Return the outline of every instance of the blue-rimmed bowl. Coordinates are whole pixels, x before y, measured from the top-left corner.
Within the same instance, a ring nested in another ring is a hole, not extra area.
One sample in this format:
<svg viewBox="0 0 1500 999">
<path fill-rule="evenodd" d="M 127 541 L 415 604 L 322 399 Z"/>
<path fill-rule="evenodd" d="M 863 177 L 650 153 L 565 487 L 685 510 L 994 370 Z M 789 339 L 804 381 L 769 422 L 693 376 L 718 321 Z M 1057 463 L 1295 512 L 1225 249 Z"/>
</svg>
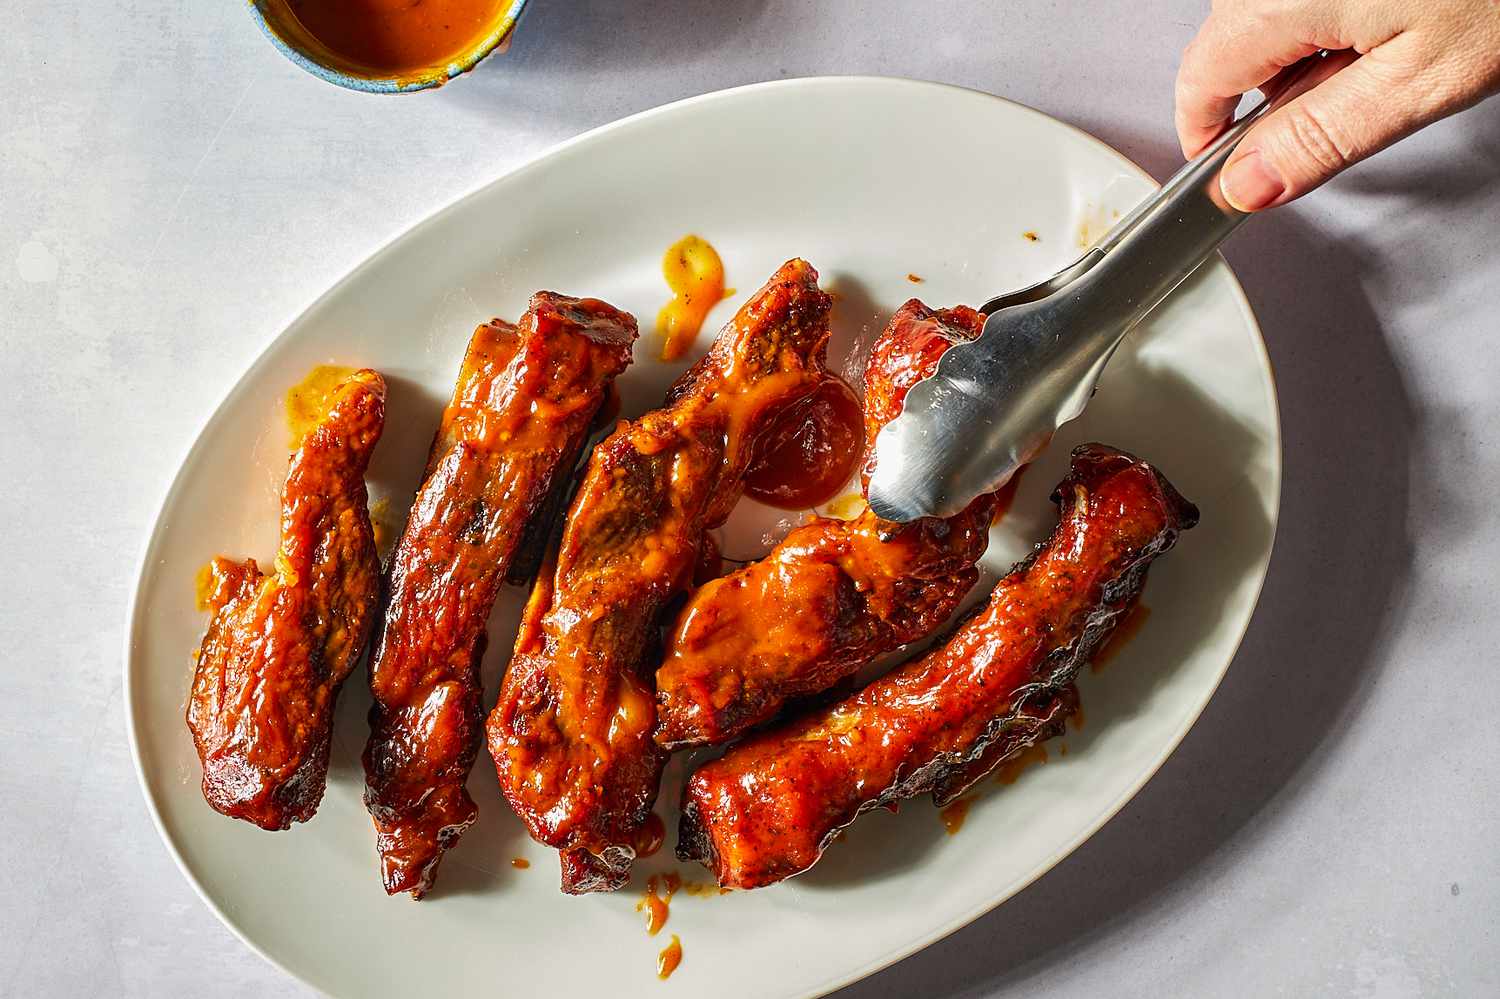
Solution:
<svg viewBox="0 0 1500 999">
<path fill-rule="evenodd" d="M 452 60 L 396 76 L 362 64 L 330 49 L 311 34 L 294 15 L 287 0 L 249 0 L 252 14 L 268 38 L 286 57 L 306 71 L 326 81 L 349 89 L 374 93 L 402 93 L 438 87 L 472 68 L 507 40 L 528 0 L 510 0 L 508 7 L 499 13 L 493 27 Z"/>
</svg>

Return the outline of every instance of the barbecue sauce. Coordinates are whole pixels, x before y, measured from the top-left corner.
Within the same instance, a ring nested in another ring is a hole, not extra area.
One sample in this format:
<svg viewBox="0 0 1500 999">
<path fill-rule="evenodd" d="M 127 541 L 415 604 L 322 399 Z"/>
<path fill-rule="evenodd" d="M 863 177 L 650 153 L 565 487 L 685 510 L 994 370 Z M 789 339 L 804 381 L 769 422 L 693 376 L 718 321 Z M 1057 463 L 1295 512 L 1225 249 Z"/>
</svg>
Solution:
<svg viewBox="0 0 1500 999">
<path fill-rule="evenodd" d="M 706 241 L 695 235 L 687 235 L 666 250 L 662 264 L 663 276 L 674 297 L 659 312 L 657 325 L 662 338 L 661 360 L 674 361 L 683 357 L 692 347 L 710 310 L 719 302 L 733 293 L 733 289 L 725 290 L 723 264 L 716 250 Z"/>
<path fill-rule="evenodd" d="M 375 74 L 399 76 L 446 64 L 459 58 L 495 29 L 509 3 L 499 0 L 288 0 L 288 5 L 301 26 L 328 49 Z"/>
<path fill-rule="evenodd" d="M 850 479 L 862 455 L 864 430 L 862 406 L 851 388 L 839 378 L 830 376 L 807 398 L 787 408 L 759 442 L 746 477 L 746 495 L 768 505 L 791 510 L 807 509 L 831 501 Z"/>
</svg>

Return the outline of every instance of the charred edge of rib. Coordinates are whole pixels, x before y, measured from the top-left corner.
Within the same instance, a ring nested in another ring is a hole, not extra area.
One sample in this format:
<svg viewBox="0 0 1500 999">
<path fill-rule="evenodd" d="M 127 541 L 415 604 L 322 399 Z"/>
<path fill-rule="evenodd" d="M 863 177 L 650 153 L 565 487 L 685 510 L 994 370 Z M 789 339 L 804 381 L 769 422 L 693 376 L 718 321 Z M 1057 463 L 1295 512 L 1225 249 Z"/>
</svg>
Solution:
<svg viewBox="0 0 1500 999">
<path fill-rule="evenodd" d="M 617 891 L 628 883 L 632 866 L 636 853 L 632 846 L 610 845 L 597 855 L 582 849 L 564 851 L 561 855 L 562 867 L 561 890 L 570 895 Z"/>
<path fill-rule="evenodd" d="M 1044 659 L 1038 671 L 1040 680 L 1017 689 L 1011 700 L 1011 708 L 988 724 L 981 736 L 964 751 L 942 754 L 903 777 L 898 773 L 893 783 L 877 796 L 861 804 L 849 820 L 829 830 L 818 844 L 818 858 L 844 829 L 869 810 L 936 790 L 944 780 L 960 773 L 975 762 L 1016 723 L 1016 714 L 1020 707 L 1038 697 L 1055 696 L 1073 679 L 1107 636 L 1142 588 L 1151 562 L 1174 545 L 1180 532 L 1169 530 L 1141 551 L 1129 568 L 1103 588 L 1100 605 L 1089 614 L 1083 632 L 1069 644 L 1055 650 Z M 1036 551 L 1017 566 L 1018 570 L 1029 566 L 1036 556 Z"/>
<path fill-rule="evenodd" d="M 688 784 L 684 784 L 678 829 L 678 836 L 675 852 L 678 859 L 684 862 L 700 862 L 718 877 L 718 856 L 712 840 L 700 815 L 696 801 L 690 796 Z"/>
</svg>

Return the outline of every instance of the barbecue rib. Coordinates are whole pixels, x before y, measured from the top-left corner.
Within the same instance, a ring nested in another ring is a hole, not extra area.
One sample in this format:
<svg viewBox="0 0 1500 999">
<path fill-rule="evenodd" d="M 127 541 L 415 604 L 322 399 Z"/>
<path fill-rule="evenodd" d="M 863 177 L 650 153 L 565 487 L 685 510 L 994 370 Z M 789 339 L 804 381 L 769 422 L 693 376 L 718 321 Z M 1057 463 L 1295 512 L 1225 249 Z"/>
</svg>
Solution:
<svg viewBox="0 0 1500 999">
<path fill-rule="evenodd" d="M 656 710 L 650 679 L 660 620 L 668 601 L 688 587 L 704 531 L 724 521 L 741 492 L 743 475 L 756 440 L 783 407 L 811 393 L 823 377 L 831 299 L 816 286 L 816 272 L 805 261 L 786 263 L 725 327 L 708 353 L 672 386 L 664 407 L 623 425 L 595 449 L 575 498 L 550 572 L 545 567 L 527 607 L 498 702 L 488 720 L 488 742 L 504 794 L 536 840 L 563 850 L 564 890 L 571 893 L 618 888 L 628 878 L 636 834 L 651 811 L 666 753 L 652 741 Z"/>
<path fill-rule="evenodd" d="M 882 520 L 867 508 L 853 520 L 820 518 L 792 531 L 766 558 L 706 584 L 693 593 L 670 630 L 662 666 L 657 670 L 658 745 L 671 749 L 724 742 L 773 717 L 789 698 L 824 691 L 877 657 L 931 634 L 947 620 L 979 577 L 975 564 L 985 549 L 997 499 L 987 493 L 954 517 L 899 524 Z M 899 413 L 909 387 L 930 374 L 949 345 L 978 337 L 985 316 L 968 308 L 934 311 L 915 299 L 901 306 L 874 347 L 865 372 L 865 428 L 868 452 L 881 428 Z"/>
<path fill-rule="evenodd" d="M 390 564 L 388 602 L 370 668 L 371 732 L 364 756 L 367 805 L 374 821 L 385 889 L 419 898 L 431 887 L 441 856 L 476 818 L 476 807 L 464 786 L 480 744 L 482 717 L 480 665 L 486 644 L 486 623 L 500 588 L 525 539 L 546 532 L 533 526 L 565 487 L 596 414 L 615 376 L 628 365 L 637 331 L 633 317 L 603 302 L 538 292 L 517 327 L 497 321 L 479 327 L 470 342 L 451 401 L 444 412 L 412 510 Z"/>
<path fill-rule="evenodd" d="M 1076 448 L 1069 473 L 1054 494 L 1062 519 L 1048 540 L 998 584 L 988 604 L 961 624 L 941 646 L 913 660 L 844 701 L 751 738 L 695 771 L 685 787 L 678 856 L 702 861 L 725 887 L 752 888 L 776 882 L 810 868 L 839 831 L 866 809 L 936 789 L 940 796 L 1045 732 L 1078 668 L 1104 639 L 1143 585 L 1148 565 L 1197 522 L 1197 512 L 1150 464 L 1097 443 Z"/>
<path fill-rule="evenodd" d="M 212 618 L 199 651 L 186 717 L 203 766 L 202 791 L 209 804 L 220 812 L 274 831 L 311 818 L 325 792 L 333 711 L 339 688 L 363 651 L 378 598 L 379 565 L 368 511 L 364 472 L 383 428 L 385 383 L 377 372 L 361 369 L 332 391 L 329 408 L 292 454 L 283 495 L 280 542 L 273 575 L 264 575 L 254 561 L 213 560 Z"/>
</svg>

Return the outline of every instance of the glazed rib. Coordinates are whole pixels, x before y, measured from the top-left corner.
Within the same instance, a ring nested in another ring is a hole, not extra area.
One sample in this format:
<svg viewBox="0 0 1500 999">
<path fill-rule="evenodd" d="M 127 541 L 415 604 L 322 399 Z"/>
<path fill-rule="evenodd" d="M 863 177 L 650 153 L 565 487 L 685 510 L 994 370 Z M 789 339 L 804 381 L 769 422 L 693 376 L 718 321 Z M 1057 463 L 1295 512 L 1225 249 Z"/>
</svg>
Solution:
<svg viewBox="0 0 1500 999">
<path fill-rule="evenodd" d="M 371 732 L 365 752 L 366 802 L 376 827 L 383 882 L 388 893 L 410 892 L 418 899 L 430 888 L 442 856 L 476 818 L 476 807 L 464 786 L 481 742 L 482 694 L 480 666 L 487 640 L 486 621 L 517 551 L 570 475 L 594 418 L 615 376 L 628 365 L 637 330 L 633 317 L 602 302 L 538 292 L 517 327 L 497 321 L 479 327 L 470 341 L 451 400 L 443 414 L 422 482 L 389 568 L 389 599 L 371 663 Z"/>
<path fill-rule="evenodd" d="M 364 649 L 378 596 L 379 565 L 368 511 L 364 472 L 383 428 L 385 383 L 377 372 L 361 369 L 333 389 L 328 410 L 291 456 L 283 497 L 279 546 L 274 573 L 265 576 L 252 559 L 240 564 L 220 557 L 213 560 L 212 618 L 200 648 L 186 716 L 203 766 L 202 789 L 206 801 L 219 812 L 275 831 L 312 817 L 324 793 L 329 759 L 333 710 L 339 689 Z"/>
<path fill-rule="evenodd" d="M 502 790 L 535 839 L 571 853 L 563 859 L 565 892 L 617 889 L 628 878 L 636 833 L 651 811 L 666 753 L 652 741 L 656 710 L 650 679 L 662 610 L 687 587 L 705 530 L 722 522 L 738 498 L 754 442 L 783 407 L 810 394 L 823 378 L 830 300 L 817 286 L 815 270 L 795 259 L 783 266 L 725 327 L 706 356 L 673 385 L 664 407 L 623 425 L 595 449 L 572 505 L 551 572 L 545 569 L 530 599 L 497 705 L 488 719 L 488 740 Z"/>
<path fill-rule="evenodd" d="M 948 519 L 926 518 L 903 525 L 882 520 L 867 508 L 852 520 L 820 518 L 790 532 L 765 559 L 701 586 L 688 600 L 669 631 L 663 665 L 657 670 L 658 744 L 670 749 L 724 742 L 772 718 L 788 699 L 824 691 L 877 657 L 935 632 L 950 616 L 979 577 L 975 564 L 985 551 L 996 499 L 987 494 Z M 873 348 L 865 373 L 865 429 L 868 452 L 882 427 L 899 413 L 908 388 L 931 373 L 948 346 L 977 337 L 985 316 L 968 308 L 934 311 L 914 298 L 899 309 Z"/>
<path fill-rule="evenodd" d="M 1074 450 L 1070 472 L 1055 492 L 1062 519 L 1048 540 L 998 584 L 987 605 L 963 622 L 941 646 L 915 659 L 842 702 L 753 737 L 695 771 L 685 788 L 678 855 L 702 861 L 725 887 L 752 888 L 773 883 L 810 868 L 839 831 L 866 809 L 936 789 L 943 795 L 1047 729 L 1050 701 L 1067 696 L 1066 687 L 1138 593 L 1152 560 L 1172 547 L 1181 531 L 1195 525 L 1198 513 L 1147 462 L 1093 443 Z"/>
</svg>

